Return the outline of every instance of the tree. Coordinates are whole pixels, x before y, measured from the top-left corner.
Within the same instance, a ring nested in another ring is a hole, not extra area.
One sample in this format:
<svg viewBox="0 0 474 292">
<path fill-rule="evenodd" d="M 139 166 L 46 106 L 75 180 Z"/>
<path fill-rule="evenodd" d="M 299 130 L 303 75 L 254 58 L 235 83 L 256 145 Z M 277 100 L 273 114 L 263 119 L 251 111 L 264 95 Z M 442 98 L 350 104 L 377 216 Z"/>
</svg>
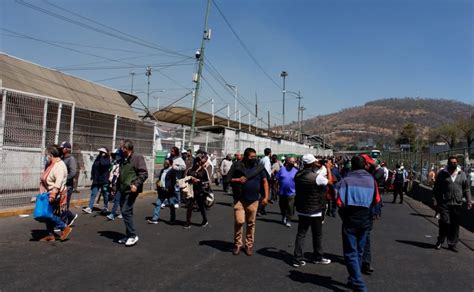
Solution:
<svg viewBox="0 0 474 292">
<path fill-rule="evenodd" d="M 474 120 L 471 115 L 471 117 L 469 118 L 463 117 L 459 119 L 455 122 L 456 127 L 460 130 L 460 134 L 465 140 L 469 149 L 471 147 L 474 140 Z"/>
<path fill-rule="evenodd" d="M 396 140 L 396 144 L 400 146 L 400 145 L 405 144 L 410 144 L 412 149 L 413 144 L 414 145 L 415 145 L 416 137 L 417 137 L 416 128 L 415 124 L 411 123 L 406 123 L 403 127 Z"/>
<path fill-rule="evenodd" d="M 430 142 L 436 142 L 443 141 L 447 143 L 449 148 L 452 149 L 454 146 L 459 136 L 459 131 L 456 125 L 454 124 L 446 124 L 442 126 L 431 130 L 430 133 Z"/>
</svg>

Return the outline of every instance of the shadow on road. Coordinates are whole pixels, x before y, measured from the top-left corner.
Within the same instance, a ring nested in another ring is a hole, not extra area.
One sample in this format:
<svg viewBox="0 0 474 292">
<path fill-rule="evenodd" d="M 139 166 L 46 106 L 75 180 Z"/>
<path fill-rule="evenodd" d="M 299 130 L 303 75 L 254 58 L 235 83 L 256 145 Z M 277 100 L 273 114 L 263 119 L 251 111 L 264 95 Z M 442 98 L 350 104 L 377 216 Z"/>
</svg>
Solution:
<svg viewBox="0 0 474 292">
<path fill-rule="evenodd" d="M 434 247 L 434 245 L 429 243 L 421 242 L 406 240 L 396 240 L 396 242 L 399 242 L 404 244 L 413 245 L 413 246 L 428 249 L 433 249 Z"/>
<path fill-rule="evenodd" d="M 259 221 L 271 223 L 276 223 L 283 226 L 282 222 L 280 220 L 272 219 L 261 217 L 257 217 L 258 222 Z"/>
<path fill-rule="evenodd" d="M 233 248 L 233 243 L 219 240 L 205 240 L 199 242 L 199 245 L 204 245 L 209 246 L 213 248 L 217 249 L 223 252 L 231 252 Z"/>
<path fill-rule="evenodd" d="M 42 238 L 48 235 L 48 234 L 47 230 L 42 230 L 34 229 L 36 230 L 31 230 L 31 234 L 32 238 L 31 237 L 30 241 L 38 241 Z"/>
<path fill-rule="evenodd" d="M 230 207 L 233 207 L 233 204 L 232 203 L 222 202 L 216 202 L 216 204 Z"/>
<path fill-rule="evenodd" d="M 434 216 L 430 215 L 421 214 L 415 213 L 410 213 L 410 215 L 415 216 L 417 216 L 427 218 L 434 218 Z"/>
<path fill-rule="evenodd" d="M 309 283 L 313 284 L 317 286 L 324 287 L 330 290 L 335 291 L 347 291 L 347 289 L 341 288 L 337 286 L 347 287 L 346 284 L 336 281 L 332 280 L 332 277 L 326 276 L 322 276 L 314 274 L 305 273 L 298 271 L 292 270 L 288 276 L 291 280 L 302 283 Z"/>
<path fill-rule="evenodd" d="M 121 239 L 125 237 L 126 236 L 122 233 L 117 232 L 113 231 L 98 231 L 97 233 L 104 237 L 111 239 L 115 242 L 116 242 Z"/>
<path fill-rule="evenodd" d="M 257 253 L 262 255 L 268 257 L 283 261 L 284 262 L 289 265 L 291 265 L 293 256 L 289 253 L 287 251 L 278 249 L 271 247 L 266 247 L 268 248 L 263 248 L 256 251 Z"/>
</svg>

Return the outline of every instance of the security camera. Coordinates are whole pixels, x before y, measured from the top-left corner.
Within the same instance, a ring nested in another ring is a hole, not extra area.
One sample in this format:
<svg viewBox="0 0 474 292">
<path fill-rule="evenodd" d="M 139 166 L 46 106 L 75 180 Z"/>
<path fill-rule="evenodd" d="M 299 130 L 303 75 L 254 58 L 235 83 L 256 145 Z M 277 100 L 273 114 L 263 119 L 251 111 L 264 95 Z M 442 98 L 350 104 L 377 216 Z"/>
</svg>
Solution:
<svg viewBox="0 0 474 292">
<path fill-rule="evenodd" d="M 195 54 L 195 58 L 198 59 L 200 58 L 201 54 L 201 53 L 198 49 Z"/>
</svg>

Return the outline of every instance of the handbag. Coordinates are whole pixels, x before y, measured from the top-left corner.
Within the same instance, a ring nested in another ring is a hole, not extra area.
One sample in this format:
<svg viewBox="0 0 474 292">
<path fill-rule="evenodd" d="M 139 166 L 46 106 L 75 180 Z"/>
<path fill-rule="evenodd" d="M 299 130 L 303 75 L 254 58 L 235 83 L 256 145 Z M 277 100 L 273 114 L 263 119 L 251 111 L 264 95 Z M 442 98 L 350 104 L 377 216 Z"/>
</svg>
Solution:
<svg viewBox="0 0 474 292">
<path fill-rule="evenodd" d="M 33 214 L 33 218 L 38 221 L 41 221 L 45 219 L 51 219 L 53 216 L 53 208 L 51 204 L 49 202 L 49 195 L 48 191 L 40 194 L 39 193 L 36 197 L 35 208 Z"/>
</svg>

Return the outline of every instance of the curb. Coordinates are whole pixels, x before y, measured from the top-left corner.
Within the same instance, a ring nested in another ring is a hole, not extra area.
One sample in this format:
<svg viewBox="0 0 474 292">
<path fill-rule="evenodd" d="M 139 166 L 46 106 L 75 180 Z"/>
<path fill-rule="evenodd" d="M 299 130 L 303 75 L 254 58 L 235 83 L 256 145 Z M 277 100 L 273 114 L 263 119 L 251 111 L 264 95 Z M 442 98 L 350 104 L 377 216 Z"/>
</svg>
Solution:
<svg viewBox="0 0 474 292">
<path fill-rule="evenodd" d="M 474 251 L 474 241 L 474 237 L 470 231 L 461 226 L 460 227 L 459 226 L 460 230 L 459 242 L 466 246 L 469 250 Z M 408 200 L 406 200 L 407 205 L 415 212 L 420 215 L 424 215 L 422 211 L 423 207 L 426 207 L 426 209 L 433 210 L 428 206 L 424 205 L 423 203 L 418 201 L 407 195 Z M 423 216 L 423 218 L 437 227 L 439 227 L 438 221 L 436 218 L 432 217 L 427 217 Z M 466 238 L 472 236 L 473 238 Z"/>
<path fill-rule="evenodd" d="M 33 204 L 23 207 L 8 208 L 6 209 L 0 210 L 0 218 L 10 217 L 22 215 L 26 215 L 26 214 L 30 215 L 33 213 L 35 205 Z M 88 197 L 87 199 L 80 199 L 72 200 L 71 203 L 71 207 L 77 207 L 82 205 L 85 203 L 89 202 L 89 201 Z M 156 191 L 146 191 L 141 193 L 140 193 L 138 198 L 145 196 L 147 196 L 156 195 Z"/>
</svg>

